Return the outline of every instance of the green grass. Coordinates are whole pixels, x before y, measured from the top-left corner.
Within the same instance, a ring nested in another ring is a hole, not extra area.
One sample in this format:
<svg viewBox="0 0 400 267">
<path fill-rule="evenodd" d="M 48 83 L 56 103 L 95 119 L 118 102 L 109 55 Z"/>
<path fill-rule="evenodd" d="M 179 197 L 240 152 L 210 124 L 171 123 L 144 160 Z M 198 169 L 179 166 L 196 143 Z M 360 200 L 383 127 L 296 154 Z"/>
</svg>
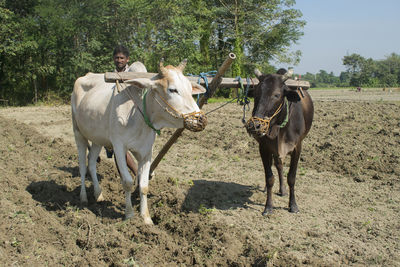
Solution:
<svg viewBox="0 0 400 267">
<path fill-rule="evenodd" d="M 226 98 L 220 97 L 216 98 L 212 97 L 213 98 L 209 98 L 207 101 L 207 103 L 211 103 L 209 104 L 216 103 L 224 103 L 230 100 L 232 100 L 232 98 Z"/>
<path fill-rule="evenodd" d="M 205 215 L 209 215 L 215 211 L 217 209 L 213 208 L 207 208 L 204 204 L 200 204 L 199 208 L 198 210 L 200 214 Z"/>
<path fill-rule="evenodd" d="M 355 90 L 355 88 L 353 87 L 316 87 L 312 88 L 307 89 L 309 90 Z"/>
<path fill-rule="evenodd" d="M 233 101 L 230 103 L 236 103 L 236 98 L 234 101 L 233 98 L 226 98 L 220 97 L 216 98 L 212 97 L 207 100 L 207 103 L 211 104 L 214 103 L 219 103 L 223 104 L 228 102 L 231 101 Z M 251 104 L 252 103 L 254 102 L 254 98 L 250 97 L 247 98 L 250 100 Z"/>
<path fill-rule="evenodd" d="M 356 88 L 357 87 L 316 87 L 314 88 L 310 88 L 307 90 L 354 90 L 355 92 Z M 375 90 L 382 91 L 382 87 L 371 88 L 367 87 L 361 87 L 363 91 L 364 90 L 372 91 Z M 386 88 L 389 89 L 391 88 Z"/>
</svg>

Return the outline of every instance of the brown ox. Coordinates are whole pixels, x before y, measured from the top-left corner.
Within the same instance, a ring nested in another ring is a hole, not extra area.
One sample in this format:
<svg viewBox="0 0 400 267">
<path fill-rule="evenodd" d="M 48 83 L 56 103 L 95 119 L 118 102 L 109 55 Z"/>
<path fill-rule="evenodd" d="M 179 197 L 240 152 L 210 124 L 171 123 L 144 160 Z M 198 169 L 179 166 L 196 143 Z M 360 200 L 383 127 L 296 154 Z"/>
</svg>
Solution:
<svg viewBox="0 0 400 267">
<path fill-rule="evenodd" d="M 272 189 L 274 182 L 274 177 L 271 168 L 273 159 L 278 172 L 280 184 L 279 195 L 286 195 L 286 190 L 283 181 L 283 163 L 285 158 L 289 153 L 291 157 L 290 167 L 287 179 L 290 194 L 289 199 L 289 211 L 296 213 L 299 211 L 296 203 L 294 191 L 298 161 L 301 153 L 302 141 L 310 130 L 312 123 L 314 110 L 311 98 L 307 91 L 293 89 L 286 86 L 285 82 L 293 73 L 280 70 L 277 74 L 262 75 L 257 69 L 255 73 L 260 82 L 255 89 L 255 102 L 252 116 L 247 123 L 246 126 L 248 133 L 254 137 L 259 143 L 259 150 L 262 160 L 265 172 L 267 199 L 263 215 L 269 214 L 273 212 L 272 195 Z"/>
</svg>

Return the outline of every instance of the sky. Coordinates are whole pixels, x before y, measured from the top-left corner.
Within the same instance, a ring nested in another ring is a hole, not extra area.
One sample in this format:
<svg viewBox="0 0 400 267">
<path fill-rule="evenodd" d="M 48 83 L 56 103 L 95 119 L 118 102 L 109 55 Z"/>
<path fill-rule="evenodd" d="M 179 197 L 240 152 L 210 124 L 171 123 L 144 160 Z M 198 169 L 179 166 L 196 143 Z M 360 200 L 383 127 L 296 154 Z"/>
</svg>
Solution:
<svg viewBox="0 0 400 267">
<path fill-rule="evenodd" d="M 400 0 L 296 0 L 296 4 L 294 8 L 299 9 L 303 14 L 303 19 L 307 23 L 303 30 L 304 34 L 300 39 L 297 44 L 292 46 L 293 51 L 299 50 L 303 52 L 300 62 L 297 66 L 293 66 L 295 73 L 304 74 L 308 72 L 315 74 L 322 70 L 333 73 L 337 76 L 346 69 L 342 61 L 343 57 L 355 53 L 360 55 L 365 58 L 371 58 L 374 60 L 379 60 L 384 59 L 392 53 L 400 54 Z M 277 66 L 280 67 L 290 67 L 288 66 Z"/>
</svg>

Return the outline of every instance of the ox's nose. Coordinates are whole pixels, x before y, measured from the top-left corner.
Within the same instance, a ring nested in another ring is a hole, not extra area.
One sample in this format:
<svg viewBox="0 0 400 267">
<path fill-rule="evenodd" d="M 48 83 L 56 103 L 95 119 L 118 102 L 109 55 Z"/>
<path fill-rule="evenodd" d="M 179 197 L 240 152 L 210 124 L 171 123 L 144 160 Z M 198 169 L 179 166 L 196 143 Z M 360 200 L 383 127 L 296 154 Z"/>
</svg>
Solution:
<svg viewBox="0 0 400 267">
<path fill-rule="evenodd" d="M 245 126 L 248 133 L 251 133 L 255 128 L 254 122 L 251 120 L 249 120 L 246 124 Z"/>
<path fill-rule="evenodd" d="M 247 131 L 250 135 L 257 136 L 259 136 L 263 134 L 262 131 L 262 124 L 259 119 L 253 117 L 249 119 L 245 126 Z"/>
<path fill-rule="evenodd" d="M 197 112 L 185 115 L 184 120 L 184 127 L 189 130 L 195 132 L 196 132 L 204 130 L 207 124 L 207 118 L 204 112 L 200 111 L 198 112 Z"/>
</svg>

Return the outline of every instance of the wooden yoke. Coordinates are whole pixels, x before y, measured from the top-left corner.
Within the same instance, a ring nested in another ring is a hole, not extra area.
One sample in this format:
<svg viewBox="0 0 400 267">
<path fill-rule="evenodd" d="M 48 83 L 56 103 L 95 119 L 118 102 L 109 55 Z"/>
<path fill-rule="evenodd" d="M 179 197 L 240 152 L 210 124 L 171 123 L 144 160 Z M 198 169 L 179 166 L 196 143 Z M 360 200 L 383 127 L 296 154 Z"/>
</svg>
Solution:
<svg viewBox="0 0 400 267">
<path fill-rule="evenodd" d="M 200 98 L 199 103 L 200 110 L 206 102 L 208 98 L 211 98 L 218 88 L 237 88 L 241 85 L 233 78 L 223 78 L 224 73 L 228 70 L 236 56 L 234 53 L 229 53 L 228 56 L 220 67 L 214 77 L 206 77 L 209 85 L 209 91 Z M 105 82 L 111 82 L 122 81 L 138 78 L 152 78 L 158 74 L 156 73 L 126 72 L 107 72 L 105 75 Z M 150 172 L 151 173 L 155 170 L 158 165 L 170 148 L 177 140 L 181 135 L 185 128 L 181 128 L 176 130 L 160 151 L 157 156 L 153 161 L 151 165 Z M 289 79 L 285 83 L 288 87 L 308 89 L 310 86 L 309 82 Z M 198 77 L 190 76 L 186 76 L 190 82 L 198 83 Z M 259 82 L 257 78 L 253 78 L 249 87 L 255 87 Z M 205 81 L 201 79 L 200 84 L 205 87 Z M 247 86 L 247 82 L 245 78 L 242 85 Z"/>
<path fill-rule="evenodd" d="M 121 82 L 132 79 L 139 78 L 148 78 L 150 79 L 157 75 L 157 73 L 127 72 L 122 72 L 118 73 L 114 72 L 105 72 L 105 81 L 115 83 L 117 80 Z M 222 76 L 206 77 L 208 82 L 210 91 L 213 83 L 217 85 L 214 90 L 214 91 L 218 88 L 238 88 L 240 85 L 235 78 L 223 78 Z M 309 88 L 310 86 L 309 82 L 307 81 L 289 79 L 284 82 L 288 87 L 292 87 L 296 88 L 301 87 L 305 90 Z M 198 83 L 198 77 L 192 76 L 186 76 L 190 82 Z M 255 87 L 259 82 L 257 78 L 253 78 L 250 84 L 250 88 Z M 221 72 L 223 76 L 223 68 L 227 68 L 224 71 L 229 68 L 229 64 L 224 66 L 225 62 L 221 66 L 217 73 L 217 76 Z M 247 84 L 247 79 L 242 79 L 243 84 L 246 88 Z M 205 87 L 205 81 L 200 79 L 200 84 Z M 227 57 L 230 60 L 234 61 L 234 58 Z M 235 56 L 231 52 L 230 55 Z"/>
</svg>

